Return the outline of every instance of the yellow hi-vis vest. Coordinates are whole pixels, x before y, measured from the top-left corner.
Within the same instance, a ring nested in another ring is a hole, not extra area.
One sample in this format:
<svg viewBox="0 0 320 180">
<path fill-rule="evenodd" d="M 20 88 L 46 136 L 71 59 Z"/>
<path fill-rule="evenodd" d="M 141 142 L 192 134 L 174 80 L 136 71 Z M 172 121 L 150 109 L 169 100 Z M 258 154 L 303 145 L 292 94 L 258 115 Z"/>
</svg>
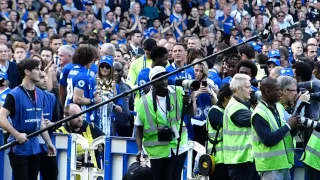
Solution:
<svg viewBox="0 0 320 180">
<path fill-rule="evenodd" d="M 208 140 L 207 153 L 210 154 L 211 154 L 213 146 L 213 145 L 210 141 L 216 141 L 215 149 L 216 153 L 214 155 L 215 164 L 219 164 L 224 163 L 223 156 L 222 138 L 222 127 L 218 127 L 220 128 L 217 130 L 213 129 L 210 123 L 209 117 L 207 117 L 207 122 L 208 138 L 209 136 L 210 140 Z M 216 109 L 222 113 L 223 114 L 225 110 L 215 105 L 209 109 L 209 113 L 211 109 Z"/>
<path fill-rule="evenodd" d="M 161 158 L 170 157 L 172 148 L 177 148 L 177 142 L 176 138 L 171 141 L 158 141 L 158 130 L 166 126 L 174 128 L 179 132 L 181 119 L 181 115 L 183 103 L 183 95 L 184 93 L 181 87 L 175 87 L 177 89 L 171 91 L 171 93 L 169 89 L 169 94 L 171 110 L 167 112 L 167 117 L 168 118 L 164 119 L 159 111 L 161 110 L 154 111 L 153 103 L 152 90 L 145 95 L 142 96 L 137 103 L 137 112 L 139 120 L 143 123 L 143 145 L 147 153 L 150 158 Z M 180 147 L 187 144 L 187 132 L 184 123 L 181 138 Z M 168 89 L 171 88 L 171 89 L 175 88 L 169 85 Z"/>
<path fill-rule="evenodd" d="M 307 144 L 305 151 L 305 158 L 303 161 L 304 163 L 313 168 L 319 171 L 320 171 L 320 132 L 313 130 L 313 132 Z"/>
<path fill-rule="evenodd" d="M 283 140 L 282 140 L 274 146 L 270 147 L 265 146 L 261 141 L 256 132 L 253 126 L 252 128 L 253 140 L 253 148 L 255 163 L 257 171 L 266 171 L 279 170 L 284 169 L 291 168 L 294 162 L 293 141 L 290 132 L 286 134 Z M 277 103 L 276 106 L 277 111 L 279 114 L 281 123 L 279 127 L 277 122 L 273 114 L 267 106 L 261 102 L 259 102 L 252 114 L 252 118 L 255 114 L 259 114 L 269 125 L 272 132 L 276 131 L 283 126 L 284 126 L 286 122 L 284 116 L 283 110 L 280 103 Z"/>
<path fill-rule="evenodd" d="M 225 110 L 223 120 L 223 146 L 224 164 L 238 164 L 248 162 L 253 162 L 252 143 L 251 127 L 238 127 L 232 122 L 231 117 L 235 112 L 242 109 L 249 110 L 247 107 L 233 98 L 231 98 Z"/>
<path fill-rule="evenodd" d="M 86 131 L 82 133 L 82 136 L 87 140 L 90 145 L 93 141 L 94 140 L 92 136 L 91 129 L 94 129 L 94 124 L 92 123 L 88 124 L 86 128 Z M 95 152 L 93 150 L 89 150 L 91 151 L 89 152 L 91 157 L 91 163 L 93 163 L 95 168 L 98 168 L 97 163 L 95 155 Z M 67 125 L 64 125 L 62 126 L 55 131 L 58 132 L 65 134 L 69 134 L 71 132 L 68 132 L 65 126 Z M 77 144 L 77 155 L 80 156 L 84 154 L 85 152 L 82 148 L 80 144 Z"/>
</svg>

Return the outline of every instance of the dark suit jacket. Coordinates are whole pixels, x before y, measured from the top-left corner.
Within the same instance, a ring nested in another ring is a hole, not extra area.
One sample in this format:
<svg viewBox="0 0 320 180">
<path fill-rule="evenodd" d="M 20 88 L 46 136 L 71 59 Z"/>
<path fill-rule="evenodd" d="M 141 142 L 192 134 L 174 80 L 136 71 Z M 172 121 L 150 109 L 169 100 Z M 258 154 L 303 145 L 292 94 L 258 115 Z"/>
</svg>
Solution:
<svg viewBox="0 0 320 180">
<path fill-rule="evenodd" d="M 132 55 L 130 56 L 135 56 L 139 54 L 139 55 L 143 55 L 144 54 L 144 50 L 142 48 L 138 48 L 138 54 L 135 53 L 135 52 L 129 44 L 128 46 L 128 52 Z"/>
<path fill-rule="evenodd" d="M 9 83 L 9 87 L 10 89 L 14 89 L 17 86 L 21 84 L 22 80 L 22 79 L 19 74 L 18 68 L 16 63 L 14 62 L 9 61 L 9 66 L 7 72 Z"/>
</svg>

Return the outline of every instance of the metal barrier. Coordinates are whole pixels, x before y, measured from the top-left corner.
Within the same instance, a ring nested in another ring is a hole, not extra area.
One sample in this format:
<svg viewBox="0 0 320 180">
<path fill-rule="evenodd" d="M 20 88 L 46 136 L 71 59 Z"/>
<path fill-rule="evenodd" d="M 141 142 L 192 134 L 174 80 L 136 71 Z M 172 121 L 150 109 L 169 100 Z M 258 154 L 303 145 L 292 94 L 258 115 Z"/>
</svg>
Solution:
<svg viewBox="0 0 320 180">
<path fill-rule="evenodd" d="M 61 134 L 55 133 L 51 139 L 57 150 L 57 157 L 59 172 L 58 180 L 73 180 L 75 179 L 80 180 L 75 176 L 82 177 L 81 180 L 95 180 L 99 177 L 101 177 L 105 180 L 122 180 L 123 175 L 125 174 L 129 166 L 135 161 L 137 150 L 135 139 L 131 138 L 113 137 L 100 137 L 94 140 L 94 142 L 90 145 L 82 136 L 75 134 Z M 105 148 L 102 168 L 103 170 L 99 171 L 95 168 L 82 167 L 81 169 L 76 169 L 76 144 L 81 144 L 84 149 L 97 149 L 98 145 L 103 143 Z M 189 147 L 189 152 L 182 174 L 182 180 L 191 179 L 192 169 L 192 164 L 186 162 L 192 162 L 192 158 L 193 148 L 202 154 L 205 151 L 203 147 L 194 142 L 191 141 L 188 143 Z M 8 156 L 8 150 L 0 152 L 0 180 L 8 180 L 13 179 L 12 172 Z M 295 166 L 291 169 L 292 179 L 297 180 L 306 179 L 304 176 L 304 171 L 303 164 L 296 157 L 295 162 Z M 0 146 L 4 144 L 2 131 L 0 129 Z M 301 150 L 297 148 L 297 150 L 301 155 Z"/>
</svg>

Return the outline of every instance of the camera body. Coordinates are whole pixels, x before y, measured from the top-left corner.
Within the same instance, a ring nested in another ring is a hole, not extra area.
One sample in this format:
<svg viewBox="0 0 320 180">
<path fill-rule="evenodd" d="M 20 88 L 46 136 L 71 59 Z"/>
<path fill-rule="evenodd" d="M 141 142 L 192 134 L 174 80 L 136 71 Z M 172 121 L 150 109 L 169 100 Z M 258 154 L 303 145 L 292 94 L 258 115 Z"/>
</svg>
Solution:
<svg viewBox="0 0 320 180">
<path fill-rule="evenodd" d="M 158 141 L 172 141 L 172 140 L 174 136 L 174 134 L 172 128 L 167 126 L 162 127 L 164 128 L 158 129 Z"/>
</svg>

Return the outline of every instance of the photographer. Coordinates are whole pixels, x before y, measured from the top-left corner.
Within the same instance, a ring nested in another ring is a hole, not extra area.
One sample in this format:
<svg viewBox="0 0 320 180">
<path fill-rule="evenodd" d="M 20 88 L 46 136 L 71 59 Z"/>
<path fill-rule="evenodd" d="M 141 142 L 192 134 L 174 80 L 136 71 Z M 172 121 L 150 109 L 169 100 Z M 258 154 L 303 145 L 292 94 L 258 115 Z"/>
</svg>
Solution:
<svg viewBox="0 0 320 180">
<path fill-rule="evenodd" d="M 297 81 L 293 77 L 285 76 L 281 76 L 277 78 L 277 79 L 280 90 L 282 91 L 280 99 L 280 105 L 282 106 L 284 114 L 284 117 L 286 121 L 289 119 L 294 112 L 297 106 L 298 108 L 302 101 L 307 102 L 309 101 L 310 97 L 309 93 L 308 91 L 302 94 L 299 98 L 297 102 L 296 103 L 296 98 L 298 93 L 297 88 Z"/>
<path fill-rule="evenodd" d="M 187 154 L 188 147 L 187 145 L 188 135 L 185 126 L 183 127 L 181 135 L 179 134 L 182 110 L 183 103 L 189 103 L 190 98 L 183 98 L 184 91 L 179 87 L 168 86 L 168 79 L 166 78 L 154 83 L 148 93 L 140 98 L 136 104 L 137 117 L 135 121 L 136 131 L 136 141 L 138 148 L 137 160 L 139 161 L 142 149 L 148 154 L 151 164 L 151 168 L 154 174 L 155 180 L 162 180 L 169 179 L 176 180 L 181 179 L 181 173 Z M 151 81 L 167 73 L 164 67 L 160 66 L 155 66 L 150 70 L 149 77 Z M 177 138 L 181 138 L 180 147 L 178 150 L 178 154 L 176 154 L 176 150 L 178 142 Z"/>
<path fill-rule="evenodd" d="M 299 117 L 290 117 L 287 123 L 285 124 L 283 111 L 279 103 L 276 103 L 280 100 L 281 94 L 281 90 L 275 79 L 270 78 L 266 78 L 262 80 L 260 87 L 262 94 L 262 100 L 255 109 L 252 114 L 252 125 L 253 131 L 252 139 L 253 151 L 256 168 L 260 175 L 262 180 L 277 179 L 290 179 L 289 169 L 292 167 L 294 160 L 293 146 L 291 134 L 287 133 L 297 127 Z"/>
<path fill-rule="evenodd" d="M 233 92 L 233 96 L 230 100 L 225 110 L 223 120 L 223 147 L 224 163 L 229 166 L 229 177 L 232 179 L 250 179 L 254 180 L 259 178 L 259 177 L 253 162 L 252 146 L 251 125 L 251 114 L 252 114 L 250 105 L 248 102 L 252 91 L 250 81 L 251 78 L 247 75 L 243 74 L 236 74 L 232 79 L 230 83 L 230 88 Z"/>
</svg>

